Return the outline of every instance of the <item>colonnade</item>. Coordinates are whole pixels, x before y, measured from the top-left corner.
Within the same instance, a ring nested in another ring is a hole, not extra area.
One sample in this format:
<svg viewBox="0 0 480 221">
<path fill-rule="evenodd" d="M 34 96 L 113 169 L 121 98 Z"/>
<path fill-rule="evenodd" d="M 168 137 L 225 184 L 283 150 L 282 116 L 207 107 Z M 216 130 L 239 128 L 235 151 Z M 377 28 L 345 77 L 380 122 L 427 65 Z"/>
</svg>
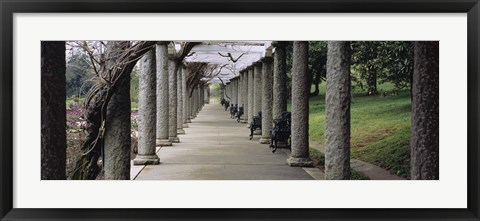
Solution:
<svg viewBox="0 0 480 221">
<path fill-rule="evenodd" d="M 170 146 L 181 141 L 177 135 L 183 134 L 191 121 L 208 101 L 209 91 L 206 83 L 202 82 L 190 85 L 188 81 L 188 69 L 173 55 L 170 42 L 159 42 L 139 60 L 139 76 L 138 153 L 133 163 L 138 165 L 157 164 L 161 161 L 156 154 L 156 146 Z M 438 42 L 415 42 L 413 79 L 412 84 L 412 132 L 411 143 L 412 179 L 438 179 L 438 78 L 439 46 Z M 278 118 L 287 109 L 286 64 L 286 42 L 272 42 L 272 53 L 265 53 L 265 57 L 239 71 L 239 76 L 232 79 L 226 86 L 222 86 L 222 95 L 230 99 L 232 104 L 244 107 L 243 123 L 250 123 L 253 117 L 262 111 L 262 130 L 257 132 L 261 137 L 260 142 L 266 144 L 270 142 L 269 134 L 274 118 Z M 326 84 L 325 127 L 325 169 L 326 179 L 348 179 L 350 175 L 350 114 L 351 92 L 350 66 L 351 54 L 349 42 L 332 41 L 328 43 Z M 42 67 L 42 124 L 52 128 L 42 128 L 42 179 L 64 179 L 64 176 L 56 176 L 55 173 L 62 173 L 64 166 L 59 166 L 61 171 L 50 171 L 53 165 L 62 163 L 55 158 L 65 158 L 65 113 L 53 110 L 65 106 L 65 42 L 42 43 L 42 58 L 46 60 Z M 129 161 L 130 106 L 129 81 L 125 77 L 109 103 L 104 137 L 105 155 L 105 179 L 128 179 L 130 166 Z M 309 156 L 308 123 L 309 125 L 308 42 L 296 42 L 293 45 L 292 87 L 291 154 L 287 161 L 290 166 L 312 166 Z M 58 56 L 50 54 L 52 50 L 57 52 Z M 54 88 L 63 93 L 54 94 Z"/>
<path fill-rule="evenodd" d="M 156 154 L 156 146 L 170 146 L 181 141 L 178 135 L 185 134 L 184 128 L 188 128 L 188 124 L 197 114 L 205 103 L 205 90 L 209 90 L 206 84 L 187 85 L 188 69 L 182 65 L 182 62 L 169 53 L 169 42 L 158 42 L 155 48 L 145 54 L 139 62 L 140 71 L 139 74 L 139 103 L 138 126 L 139 132 L 138 153 L 133 162 L 136 165 L 158 164 L 160 160 Z"/>
<path fill-rule="evenodd" d="M 413 120 L 411 148 L 412 152 L 412 177 L 416 179 L 438 179 L 438 103 L 438 69 L 438 42 L 415 42 L 415 67 L 412 88 L 414 89 L 412 118 Z M 327 62 L 325 120 L 325 179 L 350 179 L 350 114 L 351 92 L 350 62 L 351 58 L 350 42 L 342 41 L 332 41 L 328 43 Z M 269 133 L 273 123 L 273 119 L 280 117 L 282 112 L 287 111 L 286 62 L 285 42 L 272 42 L 273 54 L 266 53 L 264 57 L 239 72 L 239 76 L 232 78 L 226 89 L 231 96 L 231 103 L 244 107 L 244 123 L 250 124 L 254 116 L 262 111 L 262 130 L 253 134 L 261 135 L 259 143 L 266 144 L 270 143 Z M 291 93 L 291 153 L 286 162 L 291 166 L 306 167 L 314 165 L 309 156 L 309 103 L 310 86 L 308 82 L 308 42 L 295 42 L 293 44 L 293 59 Z M 422 94 L 425 90 L 417 90 L 419 85 L 430 90 Z M 422 167 L 422 163 L 428 164 L 428 169 Z M 435 117 L 425 117 L 426 112 Z M 417 118 L 431 122 L 427 124 Z M 429 62 L 436 65 L 424 65 Z M 424 97 L 432 98 L 431 102 Z M 430 129 L 421 130 L 430 126 Z"/>
</svg>

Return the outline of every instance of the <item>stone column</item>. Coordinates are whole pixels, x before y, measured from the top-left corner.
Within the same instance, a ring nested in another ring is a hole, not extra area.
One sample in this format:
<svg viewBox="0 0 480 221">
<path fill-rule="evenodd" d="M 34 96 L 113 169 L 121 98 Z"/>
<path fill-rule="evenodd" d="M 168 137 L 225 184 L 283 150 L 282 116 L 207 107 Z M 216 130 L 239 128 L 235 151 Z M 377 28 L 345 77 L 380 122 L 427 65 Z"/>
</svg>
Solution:
<svg viewBox="0 0 480 221">
<path fill-rule="evenodd" d="M 243 75 L 240 73 L 238 77 L 237 92 L 238 106 L 239 108 L 242 107 L 243 103 L 242 91 L 243 89 Z M 240 117 L 243 118 L 243 117 L 244 116 Z"/>
<path fill-rule="evenodd" d="M 325 178 L 329 180 L 341 180 L 350 179 L 350 110 L 351 94 L 350 61 L 351 56 L 350 47 L 350 42 L 344 41 L 332 41 L 328 42 L 327 61 L 326 87 L 325 118 Z"/>
<path fill-rule="evenodd" d="M 169 138 L 172 143 L 179 143 L 180 141 L 177 135 L 177 75 L 178 67 L 176 63 L 177 62 L 175 58 L 171 57 L 169 57 Z"/>
<path fill-rule="evenodd" d="M 225 88 L 225 99 L 229 101 L 231 103 L 230 87 L 231 82 L 227 82 L 225 86 L 226 90 Z"/>
<path fill-rule="evenodd" d="M 107 112 L 105 124 L 104 143 L 104 178 L 107 180 L 130 180 L 130 173 L 131 133 L 131 112 L 130 89 L 130 74 L 133 67 L 128 70 L 124 70 L 128 73 L 122 77 L 116 91 L 112 96 L 107 106 Z M 107 69 L 113 68 L 113 59 L 107 59 L 118 57 L 122 52 L 131 45 L 128 41 L 112 41 L 107 43 L 106 49 Z"/>
<path fill-rule="evenodd" d="M 411 133 L 412 133 L 410 145 L 411 145 L 411 179 L 418 180 L 439 180 L 439 41 L 419 41 L 414 43 L 414 65 L 412 91 L 412 124 Z"/>
<path fill-rule="evenodd" d="M 183 107 L 183 120 L 182 125 L 183 123 L 183 128 L 188 128 L 189 112 L 188 105 L 189 100 L 188 97 L 188 90 L 186 82 L 187 76 L 187 70 L 184 66 L 182 69 L 182 85 Z"/>
<path fill-rule="evenodd" d="M 204 88 L 202 84 L 202 88 L 201 86 L 199 93 L 200 91 L 200 110 L 201 110 L 204 104 Z"/>
<path fill-rule="evenodd" d="M 266 57 L 262 59 L 262 118 L 262 136 L 259 142 L 263 144 L 270 144 L 270 130 L 272 127 L 273 122 L 272 115 L 272 102 L 273 104 L 272 98 L 273 82 L 272 63 L 273 59 L 270 57 Z"/>
<path fill-rule="evenodd" d="M 244 107 L 244 114 L 241 121 L 242 123 L 246 123 L 249 115 L 248 114 L 248 71 L 244 69 L 241 75 L 243 76 L 242 98 Z"/>
<path fill-rule="evenodd" d="M 254 70 L 253 65 L 248 68 L 248 119 L 247 117 L 248 122 L 247 127 L 249 127 L 252 121 L 252 119 L 254 115 L 254 89 L 255 85 L 254 80 Z"/>
<path fill-rule="evenodd" d="M 262 76 L 262 63 L 259 61 L 255 63 L 254 70 L 254 89 L 253 94 L 254 92 L 254 97 L 253 99 L 254 101 L 253 116 L 257 116 L 259 111 L 261 111 L 262 101 L 261 96 L 262 98 L 262 86 L 261 82 Z"/>
<path fill-rule="evenodd" d="M 66 151 L 67 147 L 66 136 L 66 82 L 65 41 L 42 41 L 41 44 L 41 180 L 66 180 Z"/>
<path fill-rule="evenodd" d="M 190 111 L 190 123 L 192 122 L 193 118 L 195 118 L 194 114 L 195 110 L 195 88 L 193 85 L 192 88 L 193 86 L 192 90 L 191 88 L 192 92 L 189 96 L 190 96 L 190 105 L 189 103 L 190 107 L 188 108 Z"/>
<path fill-rule="evenodd" d="M 238 104 L 237 105 L 239 104 L 238 95 L 238 83 L 239 79 L 237 78 L 235 78 L 234 83 L 234 89 L 233 93 L 234 99 L 234 104 Z"/>
<path fill-rule="evenodd" d="M 198 110 L 198 86 L 195 86 L 193 93 L 193 101 L 192 106 L 193 104 L 193 110 L 192 114 L 193 118 L 195 118 L 197 114 Z"/>
<path fill-rule="evenodd" d="M 178 69 L 177 76 L 177 120 L 177 134 L 185 134 L 185 132 L 183 128 L 183 99 L 184 101 L 183 94 L 183 81 L 182 79 L 183 75 L 182 70 L 183 72 L 183 68 L 179 67 Z"/>
<path fill-rule="evenodd" d="M 309 109 L 309 105 L 308 101 L 310 88 L 308 84 L 308 42 L 304 41 L 300 42 L 293 42 L 293 56 L 292 79 L 292 95 L 291 138 L 291 154 L 287 161 L 290 166 L 296 166 L 300 167 L 313 166 L 313 162 L 309 159 L 309 142 L 308 137 Z"/>
<path fill-rule="evenodd" d="M 138 130 L 139 134 L 138 141 L 138 153 L 136 157 L 132 162 L 137 165 L 159 164 L 159 159 L 156 153 L 156 66 L 155 49 L 152 49 L 144 54 L 139 63 L 140 70 L 139 75 L 139 98 L 138 121 Z"/>
<path fill-rule="evenodd" d="M 160 146 L 171 146 L 172 144 L 169 138 L 169 84 L 168 57 L 168 53 L 167 46 L 168 42 L 161 42 L 156 44 L 156 63 L 157 85 L 156 92 L 157 99 L 156 106 L 157 104 L 156 135 L 156 144 Z"/>
<path fill-rule="evenodd" d="M 254 87 L 254 101 L 253 116 L 258 116 L 258 112 L 262 111 L 262 62 L 258 61 L 255 63 L 254 70 L 254 82 L 255 80 Z M 256 135 L 261 135 L 261 133 L 262 133 L 260 129 L 256 129 L 253 134 Z"/>
<path fill-rule="evenodd" d="M 287 42 L 280 42 L 276 41 L 271 43 L 275 48 L 275 52 L 273 55 L 274 59 L 273 96 L 273 115 L 275 119 L 280 117 L 283 112 L 287 111 L 287 100 L 288 94 L 287 96 L 286 75 L 286 48 Z"/>
</svg>

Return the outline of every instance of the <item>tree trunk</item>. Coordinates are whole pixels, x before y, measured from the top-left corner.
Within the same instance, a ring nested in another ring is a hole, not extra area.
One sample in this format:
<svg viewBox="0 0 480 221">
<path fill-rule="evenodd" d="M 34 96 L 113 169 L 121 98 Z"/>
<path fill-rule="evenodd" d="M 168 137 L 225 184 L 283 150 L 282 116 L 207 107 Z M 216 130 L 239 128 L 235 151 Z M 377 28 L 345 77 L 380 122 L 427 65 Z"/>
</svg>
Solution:
<svg viewBox="0 0 480 221">
<path fill-rule="evenodd" d="M 439 180 L 439 41 L 433 42 L 415 42 L 414 49 L 414 58 L 413 89 L 412 118 L 411 155 L 411 179 L 420 180 Z"/>
<path fill-rule="evenodd" d="M 350 114 L 351 92 L 350 65 L 351 52 L 349 42 L 339 41 L 328 42 L 327 63 L 326 97 L 325 132 L 325 176 L 327 180 L 343 180 L 350 179 Z"/>
<path fill-rule="evenodd" d="M 130 180 L 130 162 L 131 140 L 131 124 L 130 79 L 130 74 L 133 68 L 132 67 L 126 70 L 128 74 L 123 75 L 117 90 L 112 96 L 107 108 L 107 112 L 105 125 L 104 146 L 104 164 L 105 180 Z M 107 69 L 110 69 L 122 52 L 129 47 L 130 43 L 126 41 L 119 42 L 107 42 L 107 58 L 109 58 L 107 65 Z"/>
<path fill-rule="evenodd" d="M 66 180 L 66 116 L 66 78 L 65 73 L 66 69 L 65 54 L 65 41 L 59 41 L 55 42 L 51 41 L 42 41 L 41 44 L 41 131 L 41 180 Z"/>
<path fill-rule="evenodd" d="M 376 68 L 372 66 L 368 67 L 368 73 L 367 86 L 368 88 L 367 95 L 376 95 L 378 94 L 377 85 L 377 75 Z"/>
</svg>

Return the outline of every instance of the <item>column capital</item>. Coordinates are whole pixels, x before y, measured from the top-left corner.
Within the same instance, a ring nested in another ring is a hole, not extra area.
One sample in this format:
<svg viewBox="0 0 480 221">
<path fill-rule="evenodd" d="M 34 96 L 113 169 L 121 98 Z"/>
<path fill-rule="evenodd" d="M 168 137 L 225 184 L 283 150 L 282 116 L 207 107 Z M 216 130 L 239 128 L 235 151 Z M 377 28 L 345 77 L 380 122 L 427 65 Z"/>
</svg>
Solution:
<svg viewBox="0 0 480 221">
<path fill-rule="evenodd" d="M 167 45 L 172 41 L 159 41 L 155 44 L 160 45 Z"/>
<path fill-rule="evenodd" d="M 269 63 L 273 62 L 273 58 L 271 57 L 263 57 L 260 61 L 263 63 Z"/>
<path fill-rule="evenodd" d="M 260 60 L 255 62 L 254 61 L 253 66 L 259 67 L 260 66 L 262 66 L 262 62 Z"/>
<path fill-rule="evenodd" d="M 275 47 L 276 48 L 284 48 L 290 43 L 287 41 L 272 41 L 271 45 Z"/>
</svg>

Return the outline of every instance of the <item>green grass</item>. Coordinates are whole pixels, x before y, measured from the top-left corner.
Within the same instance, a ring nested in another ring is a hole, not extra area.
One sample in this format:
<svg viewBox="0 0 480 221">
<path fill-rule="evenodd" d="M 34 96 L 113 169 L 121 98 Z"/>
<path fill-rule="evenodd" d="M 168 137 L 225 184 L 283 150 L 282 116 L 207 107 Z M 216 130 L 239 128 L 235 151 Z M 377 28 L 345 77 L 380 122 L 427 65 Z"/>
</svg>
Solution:
<svg viewBox="0 0 480 221">
<path fill-rule="evenodd" d="M 132 111 L 137 110 L 138 110 L 138 103 L 136 102 L 131 102 L 131 109 Z"/>
<path fill-rule="evenodd" d="M 319 164 L 317 165 L 320 169 L 324 170 L 325 157 L 323 153 L 315 149 L 311 148 L 310 147 L 309 152 L 310 158 L 317 162 Z M 369 180 L 369 177 L 366 176 L 352 169 L 351 170 L 351 175 L 350 179 L 353 180 Z"/>
<path fill-rule="evenodd" d="M 374 164 L 402 177 L 409 178 L 410 164 L 410 151 L 409 146 L 410 138 L 411 116 L 411 104 L 409 92 L 401 92 L 397 95 L 381 96 L 366 96 L 364 91 L 356 90 L 353 91 L 351 109 L 351 157 L 365 161 Z M 324 145 L 325 115 L 325 84 L 320 84 L 320 95 L 315 97 L 310 98 L 309 133 L 310 139 Z M 379 90 L 388 91 L 392 84 L 386 84 L 384 85 L 379 85 Z M 351 176 L 356 176 L 353 172 Z M 290 111 L 290 102 L 288 108 Z"/>
</svg>

